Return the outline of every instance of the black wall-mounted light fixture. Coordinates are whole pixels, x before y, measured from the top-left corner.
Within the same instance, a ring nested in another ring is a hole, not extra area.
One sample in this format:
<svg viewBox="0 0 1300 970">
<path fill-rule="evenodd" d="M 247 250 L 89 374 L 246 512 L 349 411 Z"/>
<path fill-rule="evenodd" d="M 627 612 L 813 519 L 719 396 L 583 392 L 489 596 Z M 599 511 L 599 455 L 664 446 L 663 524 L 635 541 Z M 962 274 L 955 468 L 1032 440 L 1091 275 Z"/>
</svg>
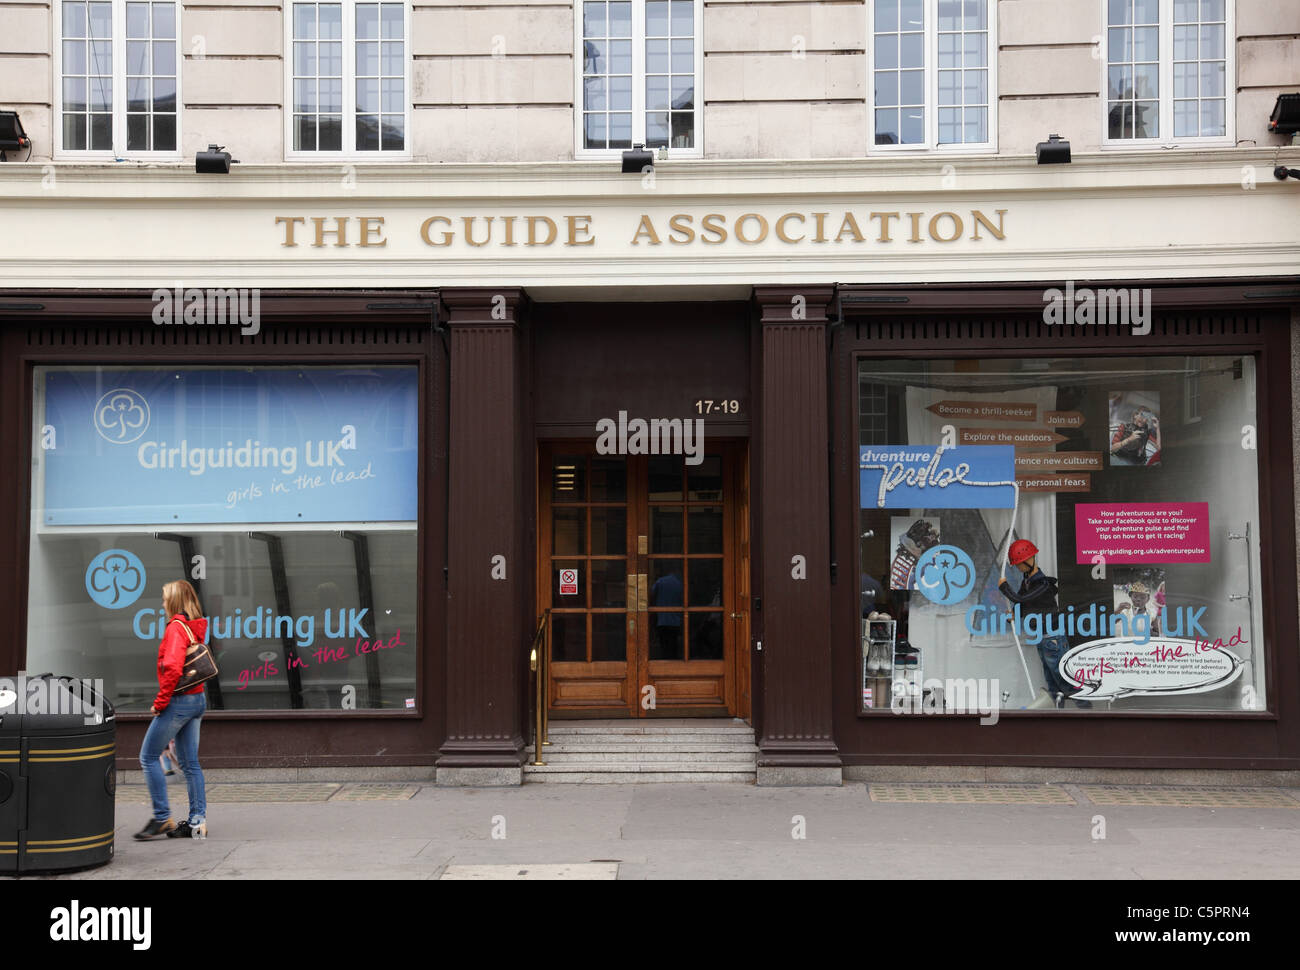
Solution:
<svg viewBox="0 0 1300 970">
<path fill-rule="evenodd" d="M 638 143 L 630 150 L 624 151 L 622 155 L 622 174 L 641 174 L 646 167 L 654 168 L 654 156 L 652 151 L 646 149 L 643 144 Z"/>
<path fill-rule="evenodd" d="M 238 160 L 233 160 L 230 153 L 224 150 L 224 147 L 210 144 L 206 151 L 200 151 L 196 153 L 196 173 L 203 174 L 229 174 L 231 163 L 238 163 Z"/>
<path fill-rule="evenodd" d="M 1071 151 L 1070 142 L 1061 138 L 1060 134 L 1050 134 L 1048 141 L 1038 143 L 1036 147 L 1037 164 L 1058 164 L 1071 162 Z"/>
<path fill-rule="evenodd" d="M 1273 134 L 1292 135 L 1300 132 L 1300 93 L 1278 95 L 1268 123 L 1268 131 Z"/>
<path fill-rule="evenodd" d="M 31 141 L 26 134 L 17 111 L 0 110 L 0 161 L 6 160 L 5 152 L 11 150 L 27 149 L 30 157 Z"/>
<path fill-rule="evenodd" d="M 1300 169 L 1291 169 L 1284 166 L 1277 166 L 1273 173 L 1275 178 L 1279 180 L 1285 181 L 1288 177 L 1293 179 L 1300 180 Z"/>
</svg>

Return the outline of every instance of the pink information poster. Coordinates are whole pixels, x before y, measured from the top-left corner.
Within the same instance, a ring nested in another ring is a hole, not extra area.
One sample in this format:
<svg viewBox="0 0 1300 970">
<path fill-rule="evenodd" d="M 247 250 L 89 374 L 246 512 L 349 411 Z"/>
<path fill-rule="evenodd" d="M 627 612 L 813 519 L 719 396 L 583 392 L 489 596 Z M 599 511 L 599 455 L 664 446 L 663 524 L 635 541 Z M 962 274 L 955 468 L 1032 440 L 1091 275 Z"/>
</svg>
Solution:
<svg viewBox="0 0 1300 970">
<path fill-rule="evenodd" d="M 1209 563 L 1209 503 L 1136 502 L 1132 503 L 1081 503 L 1076 506 L 1076 558 L 1078 564 L 1089 564 L 1100 554 L 1109 564 Z"/>
</svg>

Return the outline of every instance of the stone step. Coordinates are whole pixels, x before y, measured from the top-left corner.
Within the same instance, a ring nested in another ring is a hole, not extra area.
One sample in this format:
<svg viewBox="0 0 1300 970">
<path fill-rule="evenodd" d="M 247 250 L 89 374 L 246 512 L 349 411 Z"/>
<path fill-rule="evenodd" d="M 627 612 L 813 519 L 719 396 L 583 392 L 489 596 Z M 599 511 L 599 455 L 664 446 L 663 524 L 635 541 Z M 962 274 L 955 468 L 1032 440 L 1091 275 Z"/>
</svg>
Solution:
<svg viewBox="0 0 1300 970">
<path fill-rule="evenodd" d="M 578 763 L 538 766 L 524 765 L 523 777 L 524 783 L 640 784 L 685 782 L 696 783 L 752 783 L 756 781 L 756 769 L 752 767 L 732 767 L 649 762 L 645 763 L 603 763 L 598 765 Z"/>
<path fill-rule="evenodd" d="M 566 737 L 553 737 L 550 745 L 543 746 L 545 750 L 588 751 L 621 750 L 638 751 L 712 752 L 716 751 L 747 752 L 758 750 L 752 739 L 696 739 L 686 740 L 658 739 L 652 740 L 632 737 L 584 736 L 580 738 Z"/>
<path fill-rule="evenodd" d="M 549 723 L 547 732 L 549 736 L 616 735 L 647 737 L 655 737 L 704 736 L 708 737 L 727 736 L 754 737 L 754 730 L 746 725 L 713 726 L 705 724 L 687 727 L 667 727 L 634 725 L 626 727 L 599 724 L 574 726 L 574 722 L 559 723 L 553 721 Z"/>
<path fill-rule="evenodd" d="M 542 756 L 547 764 L 575 763 L 604 764 L 632 763 L 641 764 L 671 763 L 678 765 L 733 765 L 754 767 L 756 763 L 756 752 L 750 751 L 732 752 L 687 752 L 665 751 L 643 752 L 625 750 L 601 751 L 571 751 L 547 749 Z M 527 756 L 531 759 L 532 755 L 530 751 Z"/>
</svg>

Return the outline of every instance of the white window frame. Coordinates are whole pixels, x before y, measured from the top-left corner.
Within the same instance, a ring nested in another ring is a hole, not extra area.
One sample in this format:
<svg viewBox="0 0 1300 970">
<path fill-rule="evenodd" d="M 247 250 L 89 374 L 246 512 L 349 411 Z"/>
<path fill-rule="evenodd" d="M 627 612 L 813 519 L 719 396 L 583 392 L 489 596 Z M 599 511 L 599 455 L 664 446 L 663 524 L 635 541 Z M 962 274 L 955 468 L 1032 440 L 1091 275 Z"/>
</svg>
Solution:
<svg viewBox="0 0 1300 970">
<path fill-rule="evenodd" d="M 866 3 L 868 145 L 866 154 L 983 155 L 998 153 L 998 126 L 997 117 L 998 95 L 997 69 L 998 55 L 998 0 L 985 0 L 988 20 L 988 48 L 986 54 L 988 77 L 988 140 L 982 143 L 942 144 L 938 143 L 938 32 L 938 0 L 925 0 L 925 142 L 919 145 L 899 145 L 876 144 L 875 111 L 875 0 Z"/>
<path fill-rule="evenodd" d="M 412 0 L 400 0 L 403 9 L 404 127 L 403 150 L 356 150 L 356 5 L 369 2 L 395 2 L 395 0 L 311 0 L 316 3 L 337 3 L 342 6 L 343 94 L 342 118 L 343 134 L 342 149 L 337 151 L 293 150 L 294 113 L 294 68 L 293 23 L 295 0 L 285 0 L 282 8 L 284 57 L 283 120 L 284 154 L 286 161 L 409 161 L 413 158 L 412 141 L 413 94 L 412 89 Z"/>
<path fill-rule="evenodd" d="M 112 59 L 113 63 L 112 150 L 65 149 L 63 144 L 64 86 L 62 49 L 63 45 L 63 0 L 53 0 L 53 75 L 54 92 L 53 143 L 55 160 L 92 161 L 109 159 L 175 161 L 182 157 L 183 133 L 183 117 L 182 76 L 184 67 L 181 40 L 183 36 L 183 0 L 173 0 L 176 31 L 176 149 L 172 151 L 127 151 L 126 0 L 98 0 L 112 3 Z"/>
<path fill-rule="evenodd" d="M 1225 0 L 1225 135 L 1176 137 L 1172 134 L 1174 98 L 1173 91 L 1173 0 L 1160 0 L 1159 50 L 1159 134 L 1153 138 L 1111 138 L 1109 134 L 1109 75 L 1110 59 L 1109 40 L 1110 32 L 1108 0 L 1098 0 L 1101 11 L 1101 130 L 1101 146 L 1103 150 L 1129 151 L 1173 147 L 1212 147 L 1235 146 L 1236 71 L 1235 0 Z"/>
<path fill-rule="evenodd" d="M 632 144 L 645 144 L 645 91 L 646 79 L 645 56 L 645 0 L 630 0 L 632 7 Z M 583 0 L 574 0 L 574 142 L 576 159 L 604 159 L 620 157 L 625 149 L 589 149 L 584 147 L 584 97 Z M 692 0 L 694 16 L 693 36 L 694 72 L 694 147 L 687 149 L 667 148 L 669 158 L 702 158 L 704 154 L 703 47 L 703 0 Z M 657 157 L 661 149 L 652 149 Z"/>
</svg>

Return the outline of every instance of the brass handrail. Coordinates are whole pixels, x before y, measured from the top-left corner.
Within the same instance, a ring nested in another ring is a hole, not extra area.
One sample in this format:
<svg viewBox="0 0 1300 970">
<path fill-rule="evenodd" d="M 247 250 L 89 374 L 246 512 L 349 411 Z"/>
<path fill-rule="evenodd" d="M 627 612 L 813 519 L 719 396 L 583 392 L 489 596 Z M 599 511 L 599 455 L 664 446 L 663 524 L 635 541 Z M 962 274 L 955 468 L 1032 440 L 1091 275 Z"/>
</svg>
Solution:
<svg viewBox="0 0 1300 970">
<path fill-rule="evenodd" d="M 548 715 L 549 643 L 549 623 L 550 607 L 541 613 L 533 640 L 530 666 L 536 675 L 536 706 L 534 740 L 534 765 L 541 766 L 545 764 L 542 758 L 542 747 L 550 744 L 548 737 Z"/>
</svg>

